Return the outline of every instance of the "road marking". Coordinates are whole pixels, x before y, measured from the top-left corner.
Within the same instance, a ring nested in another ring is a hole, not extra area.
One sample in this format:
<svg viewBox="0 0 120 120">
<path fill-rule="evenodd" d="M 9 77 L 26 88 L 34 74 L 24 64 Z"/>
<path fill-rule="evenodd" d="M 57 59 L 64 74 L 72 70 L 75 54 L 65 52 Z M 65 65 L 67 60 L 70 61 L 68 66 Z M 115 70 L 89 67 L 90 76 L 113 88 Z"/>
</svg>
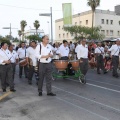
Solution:
<svg viewBox="0 0 120 120">
<path fill-rule="evenodd" d="M 71 105 L 77 108 L 88 112 L 92 114 L 105 120 L 109 120 L 109 119 L 100 115 L 86 109 L 82 107 L 76 105 L 66 100 L 64 100 L 58 97 L 56 97 L 57 99 Z"/>
<path fill-rule="evenodd" d="M 120 93 L 120 91 L 112 89 L 105 87 L 100 86 L 98 85 L 87 83 L 85 84 L 96 87 L 107 90 L 114 92 Z M 69 79 L 69 80 L 80 83 L 81 82 L 71 79 Z"/>
<path fill-rule="evenodd" d="M 120 86 L 111 84 L 109 83 L 97 81 L 89 79 L 87 79 L 87 80 L 95 82 L 104 84 L 112 86 L 119 87 L 120 89 Z"/>
<path fill-rule="evenodd" d="M 73 95 L 78 97 L 89 101 L 103 106 L 108 108 L 119 112 L 120 114 L 120 109 L 117 109 L 111 106 L 98 102 L 93 100 L 80 95 L 78 95 L 76 94 L 65 90 L 57 87 L 56 86 L 52 86 L 57 89 L 65 92 Z"/>
<path fill-rule="evenodd" d="M 11 94 L 13 93 L 9 91 L 9 92 L 6 93 L 1 96 L 0 97 L 0 102 L 2 100 Z"/>
</svg>

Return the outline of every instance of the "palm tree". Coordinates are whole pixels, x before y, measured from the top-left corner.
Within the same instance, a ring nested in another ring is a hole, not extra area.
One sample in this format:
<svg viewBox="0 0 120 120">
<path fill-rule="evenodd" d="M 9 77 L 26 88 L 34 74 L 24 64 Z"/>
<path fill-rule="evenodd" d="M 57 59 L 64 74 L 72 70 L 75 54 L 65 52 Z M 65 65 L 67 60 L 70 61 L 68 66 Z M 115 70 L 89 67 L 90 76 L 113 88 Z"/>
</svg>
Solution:
<svg viewBox="0 0 120 120">
<path fill-rule="evenodd" d="M 94 20 L 94 14 L 96 9 L 100 4 L 100 0 L 88 0 L 87 5 L 91 7 L 92 13 L 92 28 L 93 30 Z"/>
<path fill-rule="evenodd" d="M 18 34 L 21 42 L 21 39 L 22 31 L 20 30 L 18 30 Z"/>
<path fill-rule="evenodd" d="M 37 31 L 40 26 L 40 24 L 38 20 L 35 20 L 35 22 L 33 24 L 36 30 L 36 34 L 37 36 Z"/>
<path fill-rule="evenodd" d="M 21 26 L 22 36 L 22 40 L 24 40 L 24 32 L 26 25 L 27 27 L 27 22 L 24 20 L 23 20 L 20 22 Z"/>
</svg>

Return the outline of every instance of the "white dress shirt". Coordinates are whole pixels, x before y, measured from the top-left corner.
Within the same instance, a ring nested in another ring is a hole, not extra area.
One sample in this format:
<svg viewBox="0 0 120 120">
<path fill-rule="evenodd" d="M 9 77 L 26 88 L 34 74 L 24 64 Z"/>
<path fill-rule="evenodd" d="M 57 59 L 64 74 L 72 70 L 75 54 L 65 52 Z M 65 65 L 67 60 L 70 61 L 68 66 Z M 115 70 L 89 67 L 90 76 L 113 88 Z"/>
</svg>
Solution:
<svg viewBox="0 0 120 120">
<path fill-rule="evenodd" d="M 77 54 L 77 57 L 78 59 L 83 58 L 88 58 L 88 46 L 86 44 L 85 47 L 81 44 L 82 45 L 78 45 L 77 48 L 77 52 L 76 50 Z"/>
<path fill-rule="evenodd" d="M 17 52 L 19 57 L 19 58 L 23 59 L 27 56 L 25 56 L 25 52 L 26 48 L 19 48 Z"/>
<path fill-rule="evenodd" d="M 61 57 L 65 57 L 66 55 L 68 58 L 69 53 L 69 49 L 67 45 L 67 47 L 64 47 L 63 43 L 59 48 L 59 50 Z"/>
<path fill-rule="evenodd" d="M 11 63 L 16 63 L 16 59 L 18 59 L 18 55 L 16 51 L 15 50 L 11 51 L 13 52 L 9 51 L 12 57 L 10 60 L 11 60 Z"/>
<path fill-rule="evenodd" d="M 6 63 L 3 63 L 3 61 L 10 60 L 12 57 L 9 50 L 7 50 L 9 49 L 5 50 L 1 48 L 0 51 L 0 65 L 4 65 Z"/>
<path fill-rule="evenodd" d="M 58 48 L 55 47 L 53 51 L 54 52 L 56 53 L 54 54 L 60 54 L 59 46 Z"/>
<path fill-rule="evenodd" d="M 41 63 L 50 63 L 52 59 L 50 57 L 47 59 L 45 58 L 41 58 L 41 56 L 45 56 L 49 54 L 49 53 L 53 55 L 52 50 L 52 48 L 50 44 L 47 44 L 46 48 L 41 42 L 41 55 L 40 52 L 40 45 L 37 45 L 35 52 L 35 55 L 38 60 L 40 60 Z"/>
<path fill-rule="evenodd" d="M 116 43 L 115 45 L 112 45 L 112 46 L 108 51 L 112 52 L 111 53 L 111 55 L 119 56 L 120 50 L 120 45 L 119 47 Z"/>
<path fill-rule="evenodd" d="M 30 48 L 27 48 L 26 53 L 26 57 L 31 58 L 33 63 L 33 66 L 36 66 L 37 64 L 37 60 L 35 55 L 36 51 L 37 50 L 32 47 L 28 47 Z"/>
<path fill-rule="evenodd" d="M 104 52 L 104 48 L 102 47 L 98 47 L 95 49 L 95 53 L 103 54 Z"/>
<path fill-rule="evenodd" d="M 75 49 L 75 45 L 74 44 L 70 44 L 70 51 L 73 51 Z"/>
</svg>

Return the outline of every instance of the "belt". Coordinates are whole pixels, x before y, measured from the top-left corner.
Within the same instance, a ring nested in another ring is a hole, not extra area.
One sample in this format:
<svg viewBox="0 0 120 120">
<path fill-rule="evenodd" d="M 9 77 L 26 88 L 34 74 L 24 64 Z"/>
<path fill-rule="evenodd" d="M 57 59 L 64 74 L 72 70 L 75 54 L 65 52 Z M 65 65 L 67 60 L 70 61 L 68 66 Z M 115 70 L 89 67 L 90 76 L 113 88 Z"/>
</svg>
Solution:
<svg viewBox="0 0 120 120">
<path fill-rule="evenodd" d="M 48 64 L 52 62 L 46 63 L 45 63 L 39 62 L 43 64 Z"/>
<path fill-rule="evenodd" d="M 118 57 L 120 56 L 114 55 L 112 56 L 117 57 Z"/>
</svg>

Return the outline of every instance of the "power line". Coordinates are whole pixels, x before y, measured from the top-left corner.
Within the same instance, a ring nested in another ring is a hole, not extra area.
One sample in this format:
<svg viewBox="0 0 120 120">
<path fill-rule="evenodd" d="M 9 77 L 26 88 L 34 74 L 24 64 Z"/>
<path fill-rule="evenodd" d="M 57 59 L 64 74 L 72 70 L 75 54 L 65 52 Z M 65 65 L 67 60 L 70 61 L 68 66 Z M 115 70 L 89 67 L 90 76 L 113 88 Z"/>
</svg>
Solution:
<svg viewBox="0 0 120 120">
<path fill-rule="evenodd" d="M 34 10 L 38 10 L 49 11 L 49 9 L 44 9 L 32 8 L 23 7 L 10 5 L 0 4 L 0 6 L 11 7 L 12 8 L 25 9 Z M 54 10 L 53 8 L 53 11 L 62 12 L 62 10 Z M 77 11 L 79 10 L 75 10 L 73 11 Z"/>
</svg>

